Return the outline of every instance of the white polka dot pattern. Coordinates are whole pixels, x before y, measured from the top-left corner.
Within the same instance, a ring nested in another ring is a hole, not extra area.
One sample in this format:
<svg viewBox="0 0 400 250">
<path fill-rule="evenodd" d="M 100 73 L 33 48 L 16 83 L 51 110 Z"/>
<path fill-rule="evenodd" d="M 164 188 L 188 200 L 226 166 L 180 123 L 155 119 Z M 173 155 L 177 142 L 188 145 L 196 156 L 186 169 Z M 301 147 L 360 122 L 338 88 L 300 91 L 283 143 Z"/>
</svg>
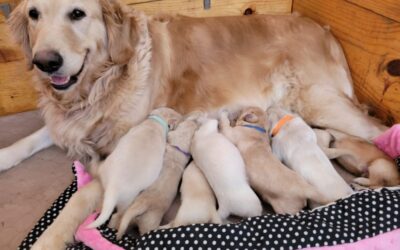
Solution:
<svg viewBox="0 0 400 250">
<path fill-rule="evenodd" d="M 379 191 L 364 191 L 339 201 L 332 205 L 312 211 L 304 211 L 295 216 L 287 215 L 269 215 L 245 219 L 241 223 L 224 225 L 202 224 L 155 231 L 136 239 L 126 235 L 121 241 L 116 241 L 115 231 L 104 226 L 99 228 L 104 237 L 125 249 L 141 249 L 145 250 L 170 249 L 275 249 L 299 249 L 307 247 L 329 246 L 353 242 L 371 237 L 400 228 L 400 201 L 400 190 L 393 190 L 383 189 Z M 75 181 L 50 208 L 21 245 L 19 249 L 27 249 L 54 219 L 73 193 L 76 189 Z M 66 247 L 71 250 L 84 250 L 89 249 L 80 242 Z"/>
</svg>

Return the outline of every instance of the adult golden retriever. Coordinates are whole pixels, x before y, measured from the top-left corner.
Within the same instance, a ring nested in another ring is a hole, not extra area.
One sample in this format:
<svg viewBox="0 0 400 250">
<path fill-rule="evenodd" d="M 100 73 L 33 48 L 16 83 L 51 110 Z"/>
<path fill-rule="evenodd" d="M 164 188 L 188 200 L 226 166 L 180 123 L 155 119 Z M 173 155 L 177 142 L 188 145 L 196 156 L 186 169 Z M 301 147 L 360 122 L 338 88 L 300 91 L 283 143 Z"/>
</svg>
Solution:
<svg viewBox="0 0 400 250">
<path fill-rule="evenodd" d="M 82 159 L 98 159 L 117 152 L 112 149 L 129 128 L 143 120 L 154 107 L 168 106 L 184 114 L 195 110 L 214 111 L 222 107 L 258 106 L 264 109 L 276 103 L 299 114 L 311 125 L 334 129 L 369 140 L 387 128 L 362 112 L 354 95 L 349 70 L 341 48 L 330 32 L 308 19 L 297 15 L 277 16 L 260 15 L 239 17 L 196 18 L 178 16 L 166 16 L 148 17 L 123 5 L 117 0 L 23 0 L 11 15 L 9 21 L 13 35 L 22 46 L 29 64 L 37 74 L 35 84 L 40 94 L 40 104 L 46 124 L 44 128 L 7 148 L 0 150 L 0 170 L 8 169 L 35 152 L 54 144 L 66 149 L 71 156 Z M 73 229 L 64 229 L 62 238 L 50 233 L 58 243 L 71 240 Z M 48 249 L 57 249 L 57 243 L 48 243 Z"/>
</svg>

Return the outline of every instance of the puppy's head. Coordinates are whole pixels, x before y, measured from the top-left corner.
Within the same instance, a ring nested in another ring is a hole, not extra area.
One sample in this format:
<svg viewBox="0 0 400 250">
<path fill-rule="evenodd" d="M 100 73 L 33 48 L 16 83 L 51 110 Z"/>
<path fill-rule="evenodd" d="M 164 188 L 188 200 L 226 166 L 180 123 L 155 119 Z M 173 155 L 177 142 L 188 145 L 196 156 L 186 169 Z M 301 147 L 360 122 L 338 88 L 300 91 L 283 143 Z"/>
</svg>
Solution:
<svg viewBox="0 0 400 250">
<path fill-rule="evenodd" d="M 182 115 L 170 108 L 165 107 L 161 107 L 161 108 L 156 109 L 151 112 L 151 115 L 156 115 L 162 117 L 168 124 L 170 130 L 174 130 L 182 119 Z"/>
<path fill-rule="evenodd" d="M 192 139 L 193 136 L 198 127 L 198 126 L 197 122 L 189 117 L 189 118 L 186 119 L 179 123 L 175 130 L 169 132 L 168 137 L 168 142 L 169 144 L 177 146 L 181 148 L 182 150 L 189 151 Z"/>
<path fill-rule="evenodd" d="M 268 108 L 266 112 L 266 128 L 267 130 L 271 130 L 273 129 L 272 127 L 283 117 L 288 114 L 290 113 L 288 112 L 282 108 L 277 106 L 272 106 Z"/>
<path fill-rule="evenodd" d="M 42 85 L 61 94 L 70 91 L 75 86 L 80 84 L 85 77 L 107 61 L 115 63 L 126 63 L 133 53 L 133 46 L 132 41 L 134 21 L 129 15 L 128 10 L 121 6 L 117 0 L 29 0 L 23 0 L 13 12 L 9 19 L 11 31 L 17 41 L 22 47 L 30 67 L 34 69 Z"/>
<path fill-rule="evenodd" d="M 266 118 L 265 113 L 261 108 L 255 107 L 251 107 L 243 110 L 239 116 L 239 117 L 236 122 L 236 126 L 246 125 L 247 124 L 251 124 L 256 125 L 261 127 L 265 127 L 266 123 Z"/>
</svg>

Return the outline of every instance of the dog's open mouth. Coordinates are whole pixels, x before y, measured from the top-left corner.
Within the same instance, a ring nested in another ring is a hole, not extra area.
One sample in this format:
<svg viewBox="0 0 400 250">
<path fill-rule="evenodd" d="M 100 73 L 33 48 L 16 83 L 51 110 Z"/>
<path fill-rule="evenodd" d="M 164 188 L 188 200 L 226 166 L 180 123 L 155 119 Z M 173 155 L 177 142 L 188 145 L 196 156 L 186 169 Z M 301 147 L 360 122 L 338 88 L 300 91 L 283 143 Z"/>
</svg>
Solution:
<svg viewBox="0 0 400 250">
<path fill-rule="evenodd" d="M 57 90 L 65 90 L 67 89 L 77 82 L 80 74 L 81 74 L 84 68 L 86 60 L 88 53 L 87 53 L 84 60 L 82 65 L 80 69 L 77 74 L 70 76 L 64 76 L 55 74 L 50 76 L 51 86 Z"/>
</svg>

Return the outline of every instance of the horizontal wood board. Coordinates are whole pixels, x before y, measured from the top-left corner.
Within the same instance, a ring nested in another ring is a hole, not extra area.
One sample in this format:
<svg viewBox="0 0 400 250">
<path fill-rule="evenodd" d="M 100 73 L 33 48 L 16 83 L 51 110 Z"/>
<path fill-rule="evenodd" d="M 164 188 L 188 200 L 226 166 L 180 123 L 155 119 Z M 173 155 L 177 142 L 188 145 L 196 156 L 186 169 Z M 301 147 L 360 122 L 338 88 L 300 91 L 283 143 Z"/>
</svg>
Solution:
<svg viewBox="0 0 400 250">
<path fill-rule="evenodd" d="M 387 9 L 396 1 L 389 0 L 385 1 L 363 0 L 331 0 L 327 1 L 315 0 L 294 0 L 293 10 L 301 13 L 312 18 L 321 24 L 328 24 L 334 34 L 339 40 L 343 47 L 352 72 L 356 93 L 361 101 L 368 104 L 376 115 L 390 125 L 395 122 L 400 122 L 400 77 L 391 75 L 387 72 L 387 65 L 392 61 L 400 58 L 400 22 L 396 21 L 394 17 L 384 17 L 388 12 L 382 10 Z M 384 9 L 385 4 L 389 4 Z"/>
</svg>

